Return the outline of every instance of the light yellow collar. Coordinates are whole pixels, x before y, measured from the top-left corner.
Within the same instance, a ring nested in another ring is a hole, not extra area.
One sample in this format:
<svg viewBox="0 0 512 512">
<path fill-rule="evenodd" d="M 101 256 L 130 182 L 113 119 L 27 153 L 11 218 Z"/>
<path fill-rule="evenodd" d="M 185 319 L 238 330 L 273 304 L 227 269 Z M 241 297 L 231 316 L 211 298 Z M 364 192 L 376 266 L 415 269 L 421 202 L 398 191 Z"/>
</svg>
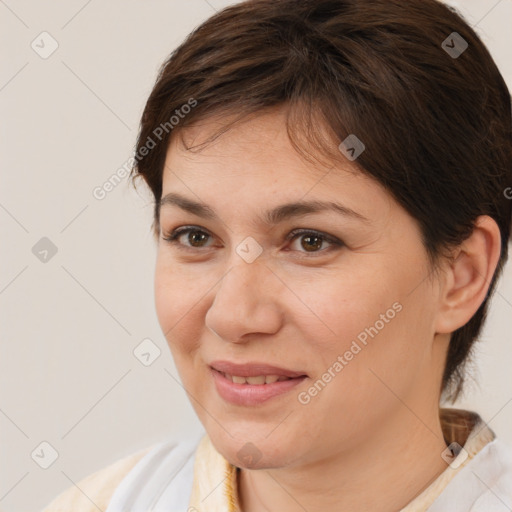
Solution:
<svg viewBox="0 0 512 512">
<path fill-rule="evenodd" d="M 190 512 L 240 512 L 237 493 L 237 467 L 233 466 L 221 455 L 216 450 L 206 434 L 199 444 L 196 453 L 196 458 L 194 466 L 194 473 L 193 484 L 189 508 Z"/>
</svg>

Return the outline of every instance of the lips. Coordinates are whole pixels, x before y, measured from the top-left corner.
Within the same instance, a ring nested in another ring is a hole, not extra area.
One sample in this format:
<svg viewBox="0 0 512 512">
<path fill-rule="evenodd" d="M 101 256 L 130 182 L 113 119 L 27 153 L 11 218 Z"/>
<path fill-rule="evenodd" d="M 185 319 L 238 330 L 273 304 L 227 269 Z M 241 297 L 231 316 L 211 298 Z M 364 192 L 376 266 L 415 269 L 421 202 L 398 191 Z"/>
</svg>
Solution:
<svg viewBox="0 0 512 512">
<path fill-rule="evenodd" d="M 297 387 L 308 377 L 306 373 L 263 363 L 255 363 L 237 364 L 226 361 L 216 361 L 210 364 L 210 369 L 218 394 L 226 401 L 237 406 L 257 406 L 275 397 L 286 394 Z"/>
</svg>

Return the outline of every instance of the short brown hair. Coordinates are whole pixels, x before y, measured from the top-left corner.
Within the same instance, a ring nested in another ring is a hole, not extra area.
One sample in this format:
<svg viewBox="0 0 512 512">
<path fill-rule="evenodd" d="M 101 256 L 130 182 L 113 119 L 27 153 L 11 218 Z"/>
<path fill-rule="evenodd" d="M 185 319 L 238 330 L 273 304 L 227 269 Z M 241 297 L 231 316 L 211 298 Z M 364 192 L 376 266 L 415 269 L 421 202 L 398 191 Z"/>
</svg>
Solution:
<svg viewBox="0 0 512 512">
<path fill-rule="evenodd" d="M 442 384 L 448 398 L 455 399 L 461 393 L 464 377 L 463 368 L 486 317 L 488 302 L 508 255 L 512 203 L 505 192 L 512 184 L 511 104 L 509 90 L 486 47 L 457 11 L 435 0 L 250 0 L 223 9 L 196 28 L 163 64 L 142 116 L 132 177 L 143 177 L 155 198 L 153 230 L 158 237 L 164 161 L 171 137 L 193 123 L 216 114 L 238 114 L 237 118 L 216 136 L 247 116 L 280 105 L 288 105 L 287 132 L 295 148 L 301 152 L 301 144 L 295 143 L 295 133 L 306 133 L 311 146 L 335 158 L 339 143 L 354 133 L 367 147 L 355 162 L 361 171 L 379 182 L 419 224 L 425 248 L 434 267 L 447 248 L 458 246 L 472 233 L 477 216 L 490 215 L 499 227 L 502 241 L 500 258 L 486 298 L 469 322 L 452 333 Z M 312 126 L 319 122 L 330 129 L 335 143 L 321 139 Z M 459 56 L 447 51 L 458 44 Z M 195 107 L 182 109 L 187 104 Z"/>
</svg>

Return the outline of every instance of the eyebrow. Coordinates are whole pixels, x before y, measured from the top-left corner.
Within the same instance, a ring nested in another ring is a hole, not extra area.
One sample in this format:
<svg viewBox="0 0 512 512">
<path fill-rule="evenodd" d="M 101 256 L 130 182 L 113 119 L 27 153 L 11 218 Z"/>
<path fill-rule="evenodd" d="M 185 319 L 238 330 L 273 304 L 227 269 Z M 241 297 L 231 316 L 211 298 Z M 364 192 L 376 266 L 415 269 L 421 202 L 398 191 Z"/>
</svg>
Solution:
<svg viewBox="0 0 512 512">
<path fill-rule="evenodd" d="M 341 204 L 334 202 L 326 202 L 315 200 L 313 201 L 300 201 L 287 203 L 276 207 L 265 212 L 262 218 L 264 223 L 270 225 L 274 225 L 291 218 L 323 211 L 333 211 L 339 214 L 357 219 L 370 224 L 370 220 L 361 214 Z M 205 204 L 188 198 L 176 193 L 168 193 L 159 202 L 160 207 L 167 205 L 174 205 L 185 211 L 202 218 L 213 220 L 219 220 L 218 216 L 212 208 Z"/>
</svg>

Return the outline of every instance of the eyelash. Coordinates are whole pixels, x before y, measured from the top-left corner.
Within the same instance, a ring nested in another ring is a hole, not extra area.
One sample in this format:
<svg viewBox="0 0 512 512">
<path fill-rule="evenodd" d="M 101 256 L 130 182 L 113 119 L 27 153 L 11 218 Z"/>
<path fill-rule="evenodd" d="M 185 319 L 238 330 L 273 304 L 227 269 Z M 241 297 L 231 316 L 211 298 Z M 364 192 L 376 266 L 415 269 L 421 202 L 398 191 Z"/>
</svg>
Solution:
<svg viewBox="0 0 512 512">
<path fill-rule="evenodd" d="M 318 231 L 305 229 L 302 228 L 291 231 L 286 238 L 287 241 L 292 241 L 296 238 L 307 235 L 315 236 L 331 244 L 330 248 L 310 252 L 300 251 L 307 255 L 306 257 L 314 256 L 316 254 L 325 254 L 326 251 L 329 252 L 344 245 L 342 241 Z M 202 233 L 211 236 L 207 231 L 194 226 L 187 226 L 183 227 L 177 228 L 168 234 L 163 234 L 162 239 L 167 242 L 175 245 L 181 250 L 188 250 L 195 251 L 203 249 L 207 249 L 210 247 L 193 247 L 180 244 L 177 239 L 182 235 L 191 232 Z"/>
</svg>

